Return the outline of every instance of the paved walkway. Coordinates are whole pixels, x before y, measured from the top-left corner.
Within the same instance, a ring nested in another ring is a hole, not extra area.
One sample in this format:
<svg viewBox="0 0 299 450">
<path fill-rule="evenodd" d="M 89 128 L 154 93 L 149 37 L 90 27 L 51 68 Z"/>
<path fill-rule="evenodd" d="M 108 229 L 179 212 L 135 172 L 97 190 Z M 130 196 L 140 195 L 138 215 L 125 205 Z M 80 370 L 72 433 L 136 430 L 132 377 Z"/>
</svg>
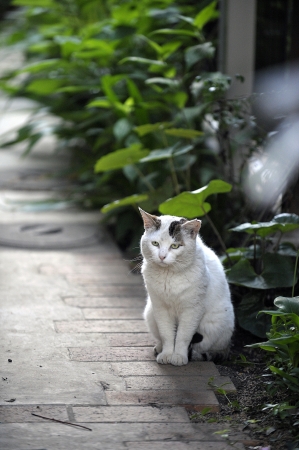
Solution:
<svg viewBox="0 0 299 450">
<path fill-rule="evenodd" d="M 184 367 L 162 366 L 156 363 L 152 350 L 153 342 L 146 330 L 142 317 L 145 294 L 140 276 L 131 274 L 128 265 L 103 228 L 99 228 L 99 243 L 82 248 L 65 250 L 47 250 L 17 249 L 0 246 L 0 271 L 1 275 L 0 294 L 1 318 L 0 331 L 1 363 L 0 388 L 0 450 L 148 449 L 154 450 L 173 449 L 224 450 L 234 448 L 243 449 L 248 437 L 231 426 L 224 425 L 191 423 L 187 411 L 199 411 L 208 406 L 215 412 L 220 406 L 209 382 L 212 377 L 215 385 L 225 385 L 226 391 L 235 391 L 229 378 L 220 376 L 215 365 L 210 362 L 193 362 Z M 6 191 L 4 182 L 0 196 L 0 223 L 14 225 L 18 223 L 55 223 L 63 225 L 67 223 L 98 224 L 99 214 L 79 212 L 74 210 L 29 212 L 17 206 L 16 198 L 31 200 L 33 192 Z M 11 155 L 10 169 L 17 172 L 24 162 Z"/>
</svg>

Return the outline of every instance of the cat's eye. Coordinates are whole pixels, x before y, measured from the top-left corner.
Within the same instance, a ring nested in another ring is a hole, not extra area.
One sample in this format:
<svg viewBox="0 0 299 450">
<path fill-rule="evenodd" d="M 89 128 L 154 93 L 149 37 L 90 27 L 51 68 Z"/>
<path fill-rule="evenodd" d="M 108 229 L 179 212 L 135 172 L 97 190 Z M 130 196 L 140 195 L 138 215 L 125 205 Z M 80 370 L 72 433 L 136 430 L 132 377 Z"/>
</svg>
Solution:
<svg viewBox="0 0 299 450">
<path fill-rule="evenodd" d="M 171 247 L 173 249 L 178 249 L 180 246 L 180 244 L 172 244 Z"/>
<path fill-rule="evenodd" d="M 152 241 L 152 245 L 155 246 L 157 246 L 158 248 L 159 244 L 157 241 Z"/>
</svg>

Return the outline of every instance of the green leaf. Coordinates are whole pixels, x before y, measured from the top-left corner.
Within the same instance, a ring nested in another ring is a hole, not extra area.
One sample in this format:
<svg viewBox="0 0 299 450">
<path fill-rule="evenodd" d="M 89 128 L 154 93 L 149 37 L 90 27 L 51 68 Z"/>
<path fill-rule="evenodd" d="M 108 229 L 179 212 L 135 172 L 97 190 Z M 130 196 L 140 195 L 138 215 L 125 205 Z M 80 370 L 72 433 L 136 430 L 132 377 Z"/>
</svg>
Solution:
<svg viewBox="0 0 299 450">
<path fill-rule="evenodd" d="M 160 66 L 162 67 L 168 65 L 164 62 L 159 60 L 152 60 L 147 58 L 139 57 L 131 56 L 133 57 L 126 57 L 119 61 L 119 64 L 123 64 L 127 62 L 134 62 L 147 65 L 151 65 Z"/>
<path fill-rule="evenodd" d="M 272 221 L 268 222 L 249 223 L 245 223 L 231 229 L 230 231 L 243 232 L 250 234 L 256 234 L 264 238 L 269 235 L 273 234 L 279 231 L 282 233 L 285 233 L 299 228 L 299 216 L 292 214 L 281 214 L 274 217 Z"/>
<path fill-rule="evenodd" d="M 290 287 L 293 283 L 293 262 L 291 258 L 276 254 L 270 254 L 268 253 L 262 258 L 264 269 L 261 275 L 257 275 L 250 263 L 248 259 L 242 259 L 239 261 L 228 271 L 227 276 L 229 282 L 233 284 L 240 285 L 256 289 L 268 289 L 282 287 Z"/>
<path fill-rule="evenodd" d="M 184 192 L 173 198 L 168 200 L 160 205 L 159 211 L 164 214 L 183 216 L 189 219 L 202 216 L 209 212 L 211 209 L 211 205 L 204 200 L 210 195 L 214 194 L 230 192 L 233 186 L 221 180 L 212 180 L 209 184 L 195 191 L 189 192 Z"/>
<path fill-rule="evenodd" d="M 207 43 L 197 45 L 189 48 L 185 51 L 185 59 L 187 67 L 187 69 L 190 69 L 193 65 L 202 60 L 207 58 L 211 58 L 213 57 L 215 53 L 215 49 L 212 44 L 211 42 L 205 42 Z"/>
<path fill-rule="evenodd" d="M 271 321 L 270 317 L 265 315 L 258 315 L 259 311 L 264 307 L 262 296 L 255 294 L 250 293 L 250 294 L 245 295 L 240 304 L 236 308 L 236 314 L 239 325 L 244 329 L 259 337 L 264 338 L 266 337 L 266 332 L 270 330 Z"/>
<path fill-rule="evenodd" d="M 165 134 L 183 138 L 192 139 L 203 135 L 204 134 L 203 132 L 192 129 L 176 128 L 170 128 L 166 130 L 165 129 Z"/>
<path fill-rule="evenodd" d="M 219 13 L 216 9 L 217 5 L 217 1 L 213 1 L 213 2 L 199 12 L 196 16 L 193 23 L 196 26 L 201 30 L 208 22 L 219 17 Z"/>
<path fill-rule="evenodd" d="M 48 70 L 52 68 L 56 68 L 58 66 L 62 66 L 62 63 L 60 59 L 56 58 L 52 59 L 40 61 L 30 64 L 17 71 L 17 73 L 25 73 L 23 72 L 30 73 L 36 73 L 40 72 L 44 70 Z"/>
<path fill-rule="evenodd" d="M 130 132 L 132 128 L 132 124 L 130 123 L 128 119 L 124 118 L 120 119 L 114 124 L 113 130 L 113 133 L 117 141 L 122 141 Z"/>
<path fill-rule="evenodd" d="M 43 96 L 51 94 L 56 92 L 59 87 L 63 84 L 63 81 L 58 79 L 37 79 L 33 81 L 26 87 L 26 91 L 34 94 Z"/>
<path fill-rule="evenodd" d="M 108 170 L 112 170 L 119 169 L 127 165 L 136 163 L 137 162 L 148 154 L 148 150 L 142 148 L 142 144 L 136 143 L 127 148 L 121 149 L 114 152 L 108 154 L 99 159 L 96 163 L 95 168 L 95 172 L 103 172 Z"/>
<path fill-rule="evenodd" d="M 189 30 L 179 29 L 172 29 L 164 28 L 166 29 L 161 29 L 153 31 L 150 35 L 162 34 L 163 35 L 171 35 L 184 36 L 197 37 L 197 34 L 194 32 Z"/>
<path fill-rule="evenodd" d="M 114 209 L 124 206 L 139 204 L 147 200 L 149 195 L 145 194 L 136 194 L 128 197 L 126 197 L 120 200 L 117 200 L 104 206 L 101 210 L 102 213 L 106 213 Z"/>
<path fill-rule="evenodd" d="M 189 192 L 184 192 L 173 198 L 166 201 L 159 206 L 159 211 L 164 214 L 182 217 L 182 216 L 191 219 L 203 216 L 211 210 L 211 204 L 204 202 L 203 204 L 199 203 L 196 197 Z"/>
<path fill-rule="evenodd" d="M 159 130 L 163 131 L 166 128 L 170 126 L 171 126 L 172 123 L 170 122 L 157 122 L 159 123 L 149 124 L 145 124 L 134 128 L 134 129 L 138 134 L 141 137 L 152 132 L 155 132 Z"/>
<path fill-rule="evenodd" d="M 92 101 L 87 104 L 87 108 L 99 107 L 100 108 L 111 108 L 112 106 L 112 104 L 108 99 L 104 98 L 99 98 Z"/>
<path fill-rule="evenodd" d="M 182 147 L 181 147 L 177 144 L 174 145 L 174 146 L 163 149 L 158 149 L 153 151 L 149 153 L 149 155 L 142 159 L 140 162 L 144 163 L 145 162 L 149 162 L 168 159 L 187 153 L 193 149 L 193 145 L 189 145 Z"/>
<path fill-rule="evenodd" d="M 299 316 L 299 297 L 294 297 L 290 298 L 286 297 L 277 297 L 274 301 L 275 306 L 277 306 L 281 312 L 291 314 L 289 313 L 293 313 Z"/>
</svg>

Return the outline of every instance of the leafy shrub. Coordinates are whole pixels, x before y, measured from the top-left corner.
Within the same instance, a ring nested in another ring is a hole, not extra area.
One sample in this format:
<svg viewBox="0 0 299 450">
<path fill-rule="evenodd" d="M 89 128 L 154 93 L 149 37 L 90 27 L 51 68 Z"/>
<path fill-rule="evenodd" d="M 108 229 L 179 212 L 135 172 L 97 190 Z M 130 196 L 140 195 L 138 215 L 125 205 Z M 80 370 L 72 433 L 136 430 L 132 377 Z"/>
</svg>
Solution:
<svg viewBox="0 0 299 450">
<path fill-rule="evenodd" d="M 61 121 L 49 130 L 58 137 L 58 147 L 71 149 L 73 157 L 72 178 L 81 183 L 75 197 L 87 207 L 105 207 L 106 220 L 113 224 L 116 237 L 123 247 L 133 247 L 141 228 L 131 229 L 137 218 L 134 205 L 143 202 L 141 206 L 151 212 L 157 211 L 160 204 L 183 191 L 192 191 L 214 179 L 221 178 L 233 185 L 233 199 L 228 208 L 224 198 L 219 203 L 215 195 L 213 201 L 214 220 L 222 234 L 233 219 L 235 211 L 241 209 L 242 201 L 239 185 L 240 178 L 235 161 L 236 152 L 244 159 L 256 144 L 252 139 L 255 129 L 254 120 L 250 115 L 247 100 L 227 100 L 225 95 L 230 85 L 230 78 L 215 70 L 215 20 L 218 16 L 217 1 L 202 0 L 193 4 L 178 0 L 129 0 L 125 2 L 85 0 L 14 0 L 13 4 L 22 7 L 8 32 L 8 43 L 22 45 L 26 56 L 26 66 L 2 78 L 0 86 L 11 95 L 23 96 L 36 100 Z M 29 151 L 49 129 L 33 120 L 19 130 L 16 139 L 6 145 L 27 140 Z"/>
<path fill-rule="evenodd" d="M 279 297 L 274 300 L 274 305 L 278 308 L 275 310 L 265 310 L 260 312 L 271 316 L 271 328 L 267 335 L 268 341 L 251 345 L 250 347 L 260 348 L 268 353 L 267 365 L 271 373 L 275 375 L 275 380 L 268 383 L 270 389 L 273 393 L 278 389 L 284 393 L 284 401 L 278 404 L 270 405 L 265 406 L 264 410 L 271 410 L 274 414 L 278 414 L 283 419 L 289 418 L 291 427 L 298 427 L 299 423 L 299 402 L 298 398 L 299 390 L 299 297 L 293 297 L 289 298 L 283 297 Z"/>
<path fill-rule="evenodd" d="M 296 248 L 293 244 L 281 241 L 283 234 L 299 228 L 299 215 L 283 213 L 275 216 L 270 222 L 262 222 L 246 223 L 235 227 L 230 230 L 239 233 L 247 233 L 249 237 L 248 245 L 237 248 L 228 249 L 223 261 L 227 268 L 227 277 L 232 286 L 235 297 L 240 297 L 237 305 L 236 312 L 239 324 L 245 329 L 260 337 L 265 337 L 270 325 L 269 316 L 258 316 L 259 311 L 272 306 L 273 292 L 283 292 L 293 286 L 293 294 L 297 278 L 297 265 L 295 261 L 297 254 Z"/>
</svg>

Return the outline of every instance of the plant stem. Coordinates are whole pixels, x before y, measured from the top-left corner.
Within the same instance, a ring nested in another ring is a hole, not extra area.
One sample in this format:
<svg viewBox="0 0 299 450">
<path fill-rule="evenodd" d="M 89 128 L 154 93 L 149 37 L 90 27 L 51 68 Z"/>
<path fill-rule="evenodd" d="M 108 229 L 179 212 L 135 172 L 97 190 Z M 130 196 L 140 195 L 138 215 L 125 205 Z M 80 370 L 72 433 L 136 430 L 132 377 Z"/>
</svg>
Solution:
<svg viewBox="0 0 299 450">
<path fill-rule="evenodd" d="M 151 183 L 148 181 L 140 169 L 134 164 L 133 163 L 134 168 L 138 174 L 139 176 L 147 187 L 148 187 L 150 191 L 154 192 L 155 190 Z"/>
<path fill-rule="evenodd" d="M 220 234 L 212 220 L 205 211 L 203 206 L 202 204 L 202 208 L 208 221 L 217 237 L 222 248 L 227 257 L 228 260 L 231 266 L 232 266 L 232 262 L 227 252 L 227 250 L 224 242 Z"/>
<path fill-rule="evenodd" d="M 295 287 L 296 279 L 297 270 L 299 254 L 299 250 L 297 250 L 297 252 L 295 264 L 294 274 L 292 290 L 292 299 L 294 296 Z"/>
<path fill-rule="evenodd" d="M 180 190 L 177 176 L 174 165 L 172 156 L 169 160 L 169 162 L 171 174 L 173 180 L 174 188 L 177 196 L 178 195 L 180 194 Z"/>
</svg>

